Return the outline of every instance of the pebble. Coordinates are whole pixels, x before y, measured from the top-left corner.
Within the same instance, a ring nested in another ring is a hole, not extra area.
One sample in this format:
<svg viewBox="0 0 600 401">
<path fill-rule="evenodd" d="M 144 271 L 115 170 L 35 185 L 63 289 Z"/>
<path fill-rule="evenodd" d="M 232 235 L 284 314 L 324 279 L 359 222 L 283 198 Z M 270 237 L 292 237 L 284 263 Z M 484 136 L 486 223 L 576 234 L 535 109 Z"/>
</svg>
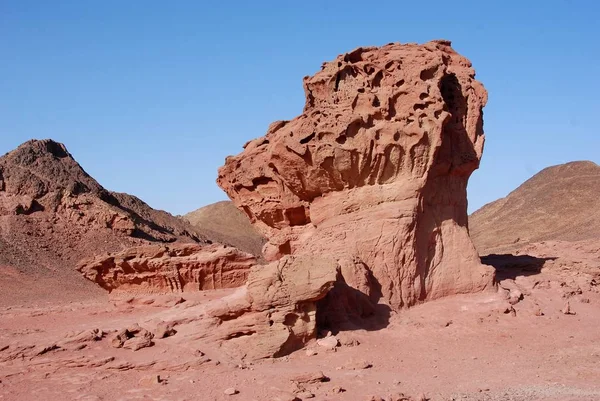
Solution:
<svg viewBox="0 0 600 401">
<path fill-rule="evenodd" d="M 239 391 L 234 388 L 228 388 L 224 390 L 224 394 L 227 395 L 234 395 L 239 393 Z"/>
<path fill-rule="evenodd" d="M 575 312 L 571 310 L 570 306 L 570 302 L 569 304 L 568 300 L 561 311 L 563 314 L 568 315 L 573 315 L 577 314 Z"/>
<path fill-rule="evenodd" d="M 340 386 L 336 386 L 334 387 L 333 387 L 332 391 L 334 394 L 338 394 L 347 391 Z"/>
<path fill-rule="evenodd" d="M 323 338 L 317 340 L 317 345 L 318 345 L 324 348 L 330 349 L 334 349 L 339 346 L 339 342 L 337 338 L 334 336 L 331 336 Z"/>
</svg>

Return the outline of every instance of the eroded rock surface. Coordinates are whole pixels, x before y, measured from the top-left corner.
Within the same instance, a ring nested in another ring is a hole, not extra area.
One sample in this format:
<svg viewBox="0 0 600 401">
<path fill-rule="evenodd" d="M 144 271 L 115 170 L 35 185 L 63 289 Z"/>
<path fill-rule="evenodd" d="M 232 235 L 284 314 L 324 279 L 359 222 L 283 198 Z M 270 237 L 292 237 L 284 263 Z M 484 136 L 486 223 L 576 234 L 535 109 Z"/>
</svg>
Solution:
<svg viewBox="0 0 600 401">
<path fill-rule="evenodd" d="M 378 48 L 359 48 L 323 65 L 320 72 L 304 79 L 306 102 L 303 114 L 290 121 L 279 121 L 271 124 L 266 135 L 247 143 L 242 154 L 228 158 L 219 172 L 218 183 L 268 239 L 263 252 L 268 260 L 276 260 L 285 255 L 329 255 L 345 267 L 344 282 L 369 286 L 358 290 L 370 297 L 380 297 L 394 309 L 451 294 L 480 291 L 493 284 L 493 270 L 482 265 L 468 235 L 466 188 L 469 176 L 478 167 L 484 143 L 482 110 L 488 98 L 469 61 L 455 52 L 447 41 L 435 41 L 425 44 L 391 44 Z"/>
<path fill-rule="evenodd" d="M 248 284 L 230 297 L 221 300 L 210 306 L 208 313 L 214 320 L 217 328 L 206 331 L 208 337 L 218 341 L 227 340 L 225 345 L 234 353 L 252 359 L 283 356 L 303 347 L 308 341 L 316 337 L 316 327 L 317 301 L 322 300 L 332 288 L 336 280 L 337 264 L 333 259 L 306 255 L 301 257 L 288 256 L 264 266 L 257 266 L 252 269 L 248 279 Z"/>
<path fill-rule="evenodd" d="M 77 268 L 84 276 L 110 292 L 125 293 L 150 293 L 183 292 L 239 287 L 245 284 L 250 268 L 257 262 L 254 256 L 220 244 L 203 245 L 195 244 L 174 244 L 172 245 L 150 245 L 131 248 L 116 254 L 83 261 Z"/>
</svg>

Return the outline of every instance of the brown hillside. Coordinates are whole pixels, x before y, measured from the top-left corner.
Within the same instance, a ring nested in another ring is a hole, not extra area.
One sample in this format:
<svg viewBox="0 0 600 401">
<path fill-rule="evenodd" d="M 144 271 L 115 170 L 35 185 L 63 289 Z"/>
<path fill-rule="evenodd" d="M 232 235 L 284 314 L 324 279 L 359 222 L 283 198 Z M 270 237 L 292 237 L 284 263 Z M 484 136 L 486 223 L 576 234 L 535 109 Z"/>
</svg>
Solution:
<svg viewBox="0 0 600 401">
<path fill-rule="evenodd" d="M 266 241 L 262 235 L 252 226 L 248 218 L 243 212 L 236 208 L 231 201 L 221 201 L 198 209 L 183 216 L 183 218 L 189 222 L 208 237 L 223 244 L 230 245 L 259 257 L 262 255 L 262 247 Z"/>
<path fill-rule="evenodd" d="M 591 161 L 578 161 L 546 168 L 528 180 L 506 197 L 486 205 L 472 214 L 469 218 L 470 234 L 480 254 L 506 252 L 528 243 L 550 240 L 575 241 L 600 238 L 600 167 Z"/>
<path fill-rule="evenodd" d="M 87 297 L 99 293 L 95 286 L 85 280 L 74 269 L 79 260 L 101 254 L 120 251 L 128 247 L 153 243 L 168 243 L 176 241 L 204 243 L 209 241 L 189 224 L 165 212 L 154 210 L 142 201 L 130 195 L 108 191 L 86 173 L 62 144 L 49 140 L 30 140 L 0 158 L 0 273 L 0 304 L 15 301 L 19 298 L 32 299 Z"/>
</svg>

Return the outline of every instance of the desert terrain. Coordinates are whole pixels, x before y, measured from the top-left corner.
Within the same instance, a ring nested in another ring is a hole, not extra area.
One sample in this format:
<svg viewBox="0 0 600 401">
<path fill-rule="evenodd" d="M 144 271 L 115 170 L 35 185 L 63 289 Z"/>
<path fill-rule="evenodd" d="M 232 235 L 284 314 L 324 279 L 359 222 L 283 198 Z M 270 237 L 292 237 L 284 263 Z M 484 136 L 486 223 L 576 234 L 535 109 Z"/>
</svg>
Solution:
<svg viewBox="0 0 600 401">
<path fill-rule="evenodd" d="M 589 161 L 574 162 L 545 169 L 506 196 L 467 216 L 467 179 L 479 165 L 484 147 L 483 111 L 488 95 L 469 61 L 454 50 L 449 41 L 437 40 L 422 45 L 393 43 L 380 47 L 358 48 L 324 64 L 319 72 L 303 79 L 307 103 L 298 118 L 271 123 L 265 136 L 246 143 L 241 154 L 228 157 L 214 177 L 230 199 L 177 217 L 154 209 L 135 196 L 109 191 L 85 172 L 64 145 L 51 140 L 30 140 L 0 158 L 0 400 L 278 400 L 451 401 L 600 400 L 600 219 L 598 203 L 600 167 Z"/>
</svg>

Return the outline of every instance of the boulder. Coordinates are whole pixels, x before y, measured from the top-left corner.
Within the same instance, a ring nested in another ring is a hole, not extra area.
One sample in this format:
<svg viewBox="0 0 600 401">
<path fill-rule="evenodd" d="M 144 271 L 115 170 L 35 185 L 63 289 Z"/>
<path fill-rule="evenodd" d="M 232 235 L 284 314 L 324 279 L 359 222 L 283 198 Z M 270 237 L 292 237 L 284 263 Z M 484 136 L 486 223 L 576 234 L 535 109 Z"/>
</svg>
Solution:
<svg viewBox="0 0 600 401">
<path fill-rule="evenodd" d="M 154 337 L 153 333 L 141 327 L 137 324 L 134 325 L 118 331 L 111 340 L 111 345 L 115 348 L 126 348 L 134 351 L 154 345 L 152 340 Z"/>
<path fill-rule="evenodd" d="M 338 267 L 335 261 L 329 258 L 304 255 L 302 257 L 288 256 L 264 266 L 253 266 L 248 278 L 248 284 L 232 295 L 221 299 L 207 307 L 207 313 L 213 320 L 213 324 L 207 325 L 204 333 L 198 333 L 197 337 L 207 337 L 229 349 L 232 354 L 237 354 L 250 359 L 258 359 L 272 357 L 281 357 L 301 348 L 309 341 L 316 338 L 317 302 L 325 297 L 335 283 Z"/>
<path fill-rule="evenodd" d="M 360 314 L 369 314 L 369 304 L 381 301 L 395 310 L 451 294 L 477 292 L 493 286 L 493 268 L 482 265 L 468 234 L 466 189 L 468 178 L 479 165 L 484 143 L 482 110 L 487 101 L 487 94 L 469 61 L 454 51 L 448 41 L 439 40 L 423 44 L 390 44 L 380 47 L 358 48 L 324 64 L 314 76 L 304 78 L 306 101 L 302 114 L 290 121 L 277 121 L 270 126 L 265 136 L 248 142 L 240 155 L 228 157 L 216 181 L 268 240 L 263 250 L 266 260 L 278 260 L 289 255 L 329 255 L 344 269 L 340 271 L 345 301 L 335 307 L 352 314 L 359 305 Z"/>
</svg>

